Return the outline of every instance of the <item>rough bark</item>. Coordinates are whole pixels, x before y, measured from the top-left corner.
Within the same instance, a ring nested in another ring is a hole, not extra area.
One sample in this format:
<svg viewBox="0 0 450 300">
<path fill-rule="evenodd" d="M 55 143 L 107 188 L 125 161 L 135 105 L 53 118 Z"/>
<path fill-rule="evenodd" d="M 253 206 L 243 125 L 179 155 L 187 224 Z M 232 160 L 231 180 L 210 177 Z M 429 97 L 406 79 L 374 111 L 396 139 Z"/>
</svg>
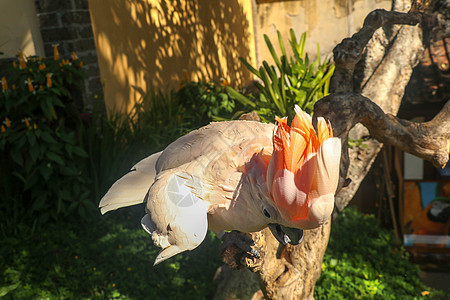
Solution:
<svg viewBox="0 0 450 300">
<path fill-rule="evenodd" d="M 423 50 L 420 27 L 415 25 L 420 21 L 429 1 L 417 1 L 409 13 L 388 12 L 383 10 L 376 10 L 368 15 L 361 30 L 350 38 L 344 40 L 333 50 L 336 67 L 331 86 L 333 93 L 316 103 L 314 116 L 324 116 L 331 121 L 335 135 L 341 138 L 342 143 L 341 176 L 336 201 L 338 210 L 343 209 L 351 199 L 370 168 L 383 143 L 388 143 L 396 146 L 405 151 L 431 161 L 437 166 L 444 166 L 448 158 L 448 144 L 450 128 L 450 103 L 430 122 L 419 124 L 401 120 L 395 117 L 413 68 L 417 63 Z M 262 292 L 247 295 L 240 299 L 259 299 L 263 296 L 267 299 L 313 299 L 314 284 L 320 275 L 322 259 L 329 239 L 330 221 L 317 229 L 305 231 L 304 241 L 300 245 L 294 246 L 289 245 L 279 249 L 278 243 L 268 229 L 251 234 L 262 256 L 260 260 L 234 250 L 226 251 L 223 256 L 224 260 L 235 267 L 248 268 L 259 274 Z M 362 83 L 362 90 L 354 86 L 355 68 L 363 56 L 364 50 L 368 46 L 364 66 L 369 70 L 359 73 L 360 77 L 356 82 Z M 348 143 L 349 135 L 354 139 L 370 135 L 374 138 L 365 141 L 367 148 L 357 148 L 349 151 Z M 217 295 L 228 293 L 233 294 L 234 286 L 227 286 L 217 291 Z M 409 8 L 408 1 L 394 1 L 394 8 Z M 377 29 L 384 26 L 384 32 L 376 34 L 376 39 L 370 40 Z M 227 276 L 239 276 L 231 273 Z M 231 297 L 222 299 L 238 299 Z"/>
</svg>

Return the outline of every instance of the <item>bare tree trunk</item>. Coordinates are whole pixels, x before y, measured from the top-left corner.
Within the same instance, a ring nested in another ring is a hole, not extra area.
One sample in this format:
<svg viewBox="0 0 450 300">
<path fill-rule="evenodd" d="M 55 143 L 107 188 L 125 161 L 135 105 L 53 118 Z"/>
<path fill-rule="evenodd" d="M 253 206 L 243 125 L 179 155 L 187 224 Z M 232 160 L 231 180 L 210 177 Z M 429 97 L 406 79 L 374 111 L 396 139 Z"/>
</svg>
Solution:
<svg viewBox="0 0 450 300">
<path fill-rule="evenodd" d="M 448 158 L 447 142 L 450 137 L 450 103 L 448 103 L 437 117 L 428 123 L 418 124 L 398 119 L 394 116 L 398 111 L 403 94 L 412 72 L 413 67 L 417 64 L 423 51 L 420 28 L 417 24 L 421 19 L 423 11 L 427 6 L 418 1 L 409 14 L 377 10 L 369 14 L 362 29 L 351 38 L 345 39 L 334 50 L 336 70 L 331 83 L 333 93 L 316 103 L 314 117 L 324 116 L 331 121 L 335 135 L 341 138 L 342 143 L 341 176 L 336 199 L 337 210 L 342 210 L 353 197 L 379 151 L 383 142 L 392 144 L 406 151 L 433 162 L 437 166 L 444 166 Z M 279 248 L 279 244 L 268 229 L 251 234 L 262 256 L 260 260 L 245 254 L 226 251 L 223 257 L 225 262 L 236 267 L 246 267 L 259 274 L 261 292 L 253 293 L 257 288 L 249 289 L 248 294 L 237 297 L 235 285 L 223 285 L 217 290 L 216 299 L 313 299 L 314 286 L 320 275 L 323 256 L 327 246 L 332 222 L 328 222 L 317 229 L 304 231 L 304 241 L 296 246 L 289 245 Z M 361 93 L 355 93 L 354 82 L 355 69 L 366 47 L 366 54 L 359 80 L 362 86 Z M 375 138 L 364 141 L 368 148 L 357 148 L 349 151 L 348 144 L 349 135 L 353 139 L 371 135 Z M 394 9 L 407 11 L 410 9 L 410 1 L 394 1 Z M 227 272 L 227 276 L 238 278 L 235 282 L 241 283 L 248 279 L 240 273 Z M 253 281 L 247 281 L 255 286 L 255 277 L 251 277 Z"/>
</svg>

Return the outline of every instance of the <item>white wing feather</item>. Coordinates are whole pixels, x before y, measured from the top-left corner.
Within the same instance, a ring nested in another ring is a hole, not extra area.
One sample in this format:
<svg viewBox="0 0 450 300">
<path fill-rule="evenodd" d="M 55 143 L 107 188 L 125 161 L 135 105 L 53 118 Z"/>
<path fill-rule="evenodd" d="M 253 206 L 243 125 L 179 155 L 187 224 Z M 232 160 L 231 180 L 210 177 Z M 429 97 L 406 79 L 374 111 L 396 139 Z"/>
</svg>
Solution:
<svg viewBox="0 0 450 300">
<path fill-rule="evenodd" d="M 104 214 L 109 211 L 124 207 L 138 204 L 143 202 L 146 194 L 156 178 L 156 168 L 155 170 L 156 163 L 162 152 L 158 152 L 138 162 L 132 169 L 132 171 L 128 173 L 114 183 L 105 195 L 101 200 L 99 206 L 101 209 L 101 213 Z"/>
</svg>

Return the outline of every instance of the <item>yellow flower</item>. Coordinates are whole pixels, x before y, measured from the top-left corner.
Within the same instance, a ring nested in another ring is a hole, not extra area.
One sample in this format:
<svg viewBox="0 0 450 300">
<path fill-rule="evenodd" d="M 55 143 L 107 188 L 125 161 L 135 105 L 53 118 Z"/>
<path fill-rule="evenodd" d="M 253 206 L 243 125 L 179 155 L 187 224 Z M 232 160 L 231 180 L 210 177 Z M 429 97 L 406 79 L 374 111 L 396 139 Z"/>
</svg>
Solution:
<svg viewBox="0 0 450 300">
<path fill-rule="evenodd" d="M 19 54 L 19 61 L 20 69 L 24 69 L 26 68 L 26 64 L 24 55 L 22 51 L 20 51 Z"/>
<path fill-rule="evenodd" d="M 13 68 L 17 68 L 17 64 L 14 60 L 13 64 Z"/>
<path fill-rule="evenodd" d="M 5 124 L 8 129 L 11 125 L 11 120 L 10 122 L 9 118 L 6 117 L 5 120 Z"/>
<path fill-rule="evenodd" d="M 37 129 L 37 125 L 38 124 L 34 123 L 33 128 L 35 131 Z M 78 256 L 76 256 L 76 259 L 78 259 Z"/>
<path fill-rule="evenodd" d="M 2 80 L 2 90 L 4 91 L 8 89 L 7 81 L 5 77 L 2 77 L 1 82 Z"/>
<path fill-rule="evenodd" d="M 58 48 L 59 44 L 53 44 L 52 47 L 53 47 L 54 55 L 54 60 L 59 60 L 60 58 Z"/>
<path fill-rule="evenodd" d="M 129 267 L 128 266 L 127 271 L 131 271 L 132 269 L 133 268 Z"/>
<path fill-rule="evenodd" d="M 429 294 L 431 293 L 428 291 L 423 291 L 421 292 L 422 296 L 430 295 Z"/>
<path fill-rule="evenodd" d="M 96 267 L 93 267 L 92 270 L 95 271 L 96 271 Z"/>
<path fill-rule="evenodd" d="M 73 257 L 77 260 L 79 257 L 76 255 Z M 33 125 L 36 126 L 36 124 Z"/>
<path fill-rule="evenodd" d="M 226 80 L 228 79 L 222 78 L 220 79 L 222 87 L 226 87 L 230 85 L 230 83 Z"/>
<path fill-rule="evenodd" d="M 32 82 L 30 78 L 28 78 L 26 82 L 28 84 L 28 88 L 29 92 L 33 92 L 34 90 L 34 86 L 33 88 Z"/>
<path fill-rule="evenodd" d="M 6 129 L 4 125 L 1 125 L 1 131 L 2 133 L 6 132 Z"/>
<path fill-rule="evenodd" d="M 122 249 L 122 245 L 118 245 L 118 248 L 121 249 Z"/>
<path fill-rule="evenodd" d="M 47 83 L 47 87 L 52 87 L 52 81 L 51 79 L 52 75 L 51 73 L 47 73 L 46 75 Z"/>
</svg>

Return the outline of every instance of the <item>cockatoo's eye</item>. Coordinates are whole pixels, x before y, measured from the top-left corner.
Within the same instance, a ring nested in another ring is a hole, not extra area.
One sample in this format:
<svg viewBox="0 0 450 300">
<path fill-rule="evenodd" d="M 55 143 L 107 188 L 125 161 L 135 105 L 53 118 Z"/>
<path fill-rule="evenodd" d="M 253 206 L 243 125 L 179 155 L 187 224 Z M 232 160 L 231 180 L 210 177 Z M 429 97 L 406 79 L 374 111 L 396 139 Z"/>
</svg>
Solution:
<svg viewBox="0 0 450 300">
<path fill-rule="evenodd" d="M 271 218 L 271 216 L 267 210 L 265 208 L 263 211 L 264 215 L 268 218 Z"/>
</svg>

